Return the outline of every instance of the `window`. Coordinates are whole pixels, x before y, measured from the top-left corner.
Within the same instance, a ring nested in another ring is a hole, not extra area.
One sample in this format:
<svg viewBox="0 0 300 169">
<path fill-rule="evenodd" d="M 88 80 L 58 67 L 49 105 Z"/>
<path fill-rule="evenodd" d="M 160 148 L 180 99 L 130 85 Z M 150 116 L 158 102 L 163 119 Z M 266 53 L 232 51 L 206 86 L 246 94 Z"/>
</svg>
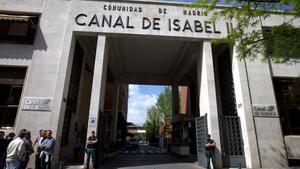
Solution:
<svg viewBox="0 0 300 169">
<path fill-rule="evenodd" d="M 26 68 L 14 67 L 0 67 L 0 128 L 10 128 L 14 126 L 15 121 L 21 96 L 23 85 L 24 77 L 25 79 Z"/>
<path fill-rule="evenodd" d="M 38 16 L 17 15 L 0 14 L 0 42 L 18 43 L 33 44 L 34 39 L 38 20 Z"/>
<path fill-rule="evenodd" d="M 279 79 L 274 79 L 274 84 L 279 113 L 280 115 L 280 119 L 282 128 L 284 135 L 296 135 L 294 134 L 300 135 L 300 122 L 299 124 L 300 118 L 300 84 L 299 80 L 295 79 L 281 79 L 277 78 Z"/>
<path fill-rule="evenodd" d="M 1 112 L 0 120 L 0 124 L 1 128 L 12 127 L 13 127 L 15 119 L 17 112 L 21 94 L 22 90 L 22 86 L 16 85 L 6 85 L 0 84 L 0 114 Z"/>
</svg>

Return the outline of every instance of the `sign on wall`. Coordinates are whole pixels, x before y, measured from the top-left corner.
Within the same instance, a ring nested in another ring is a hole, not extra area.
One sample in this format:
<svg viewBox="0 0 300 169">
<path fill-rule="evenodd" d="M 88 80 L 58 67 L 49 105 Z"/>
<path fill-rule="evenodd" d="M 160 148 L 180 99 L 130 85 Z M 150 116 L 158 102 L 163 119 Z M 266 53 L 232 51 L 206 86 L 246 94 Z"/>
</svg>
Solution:
<svg viewBox="0 0 300 169">
<path fill-rule="evenodd" d="M 97 127 L 97 118 L 95 117 L 90 117 L 89 122 L 89 127 Z"/>
<path fill-rule="evenodd" d="M 29 111 L 51 111 L 52 104 L 53 100 L 52 98 L 38 97 L 25 97 L 23 103 L 22 110 Z"/>
<path fill-rule="evenodd" d="M 198 8 L 191 8 L 180 6 L 153 4 L 122 3 L 110 2 L 99 2 L 77 1 L 81 3 L 74 2 L 74 7 L 70 8 L 73 10 L 70 14 L 70 18 L 73 22 L 72 26 L 74 31 L 87 32 L 119 33 L 134 34 L 169 36 L 203 38 L 224 38 L 232 28 L 232 24 L 223 20 L 214 22 L 211 19 L 210 14 L 203 10 Z"/>
<path fill-rule="evenodd" d="M 275 105 L 268 105 L 254 104 L 253 107 L 253 116 L 258 117 L 278 117 L 278 113 Z"/>
</svg>

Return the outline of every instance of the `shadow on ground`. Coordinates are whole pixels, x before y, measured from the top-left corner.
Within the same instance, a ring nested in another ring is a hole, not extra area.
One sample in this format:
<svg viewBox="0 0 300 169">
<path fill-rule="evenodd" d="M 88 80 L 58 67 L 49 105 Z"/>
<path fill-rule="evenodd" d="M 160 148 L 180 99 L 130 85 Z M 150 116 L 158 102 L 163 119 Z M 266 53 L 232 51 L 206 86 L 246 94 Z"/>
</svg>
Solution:
<svg viewBox="0 0 300 169">
<path fill-rule="evenodd" d="M 190 159 L 187 157 L 183 157 L 168 153 L 164 152 L 165 151 L 160 152 L 161 150 L 157 148 L 149 146 L 140 146 L 140 150 L 138 152 L 132 151 L 123 151 L 118 154 L 118 155 L 112 158 L 105 160 L 105 161 L 102 165 L 97 168 L 102 169 L 200 169 L 200 168 L 195 161 L 195 160 Z M 82 166 L 69 166 L 65 168 L 68 169 L 77 169 L 81 167 Z"/>
</svg>

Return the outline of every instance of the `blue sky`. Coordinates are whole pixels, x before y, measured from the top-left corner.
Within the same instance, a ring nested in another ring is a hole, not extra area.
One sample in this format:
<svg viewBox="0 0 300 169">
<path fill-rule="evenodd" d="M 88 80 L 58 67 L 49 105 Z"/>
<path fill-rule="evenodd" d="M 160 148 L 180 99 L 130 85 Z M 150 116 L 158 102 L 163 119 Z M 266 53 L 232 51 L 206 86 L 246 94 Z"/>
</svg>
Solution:
<svg viewBox="0 0 300 169">
<path fill-rule="evenodd" d="M 135 85 L 131 84 L 130 86 L 129 84 L 129 92 L 128 109 L 127 122 L 132 122 L 139 125 L 143 125 L 146 119 L 147 113 L 147 109 L 155 104 L 159 95 L 164 89 L 165 86 L 141 85 Z"/>
</svg>

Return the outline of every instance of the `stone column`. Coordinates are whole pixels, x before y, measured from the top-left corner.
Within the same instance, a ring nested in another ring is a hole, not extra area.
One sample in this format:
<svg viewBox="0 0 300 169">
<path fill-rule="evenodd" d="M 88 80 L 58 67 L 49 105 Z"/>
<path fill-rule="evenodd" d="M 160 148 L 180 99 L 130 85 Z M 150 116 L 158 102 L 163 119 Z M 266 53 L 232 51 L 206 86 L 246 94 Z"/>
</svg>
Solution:
<svg viewBox="0 0 300 169">
<path fill-rule="evenodd" d="M 211 136 L 211 138 L 215 141 L 217 146 L 215 152 L 215 159 L 216 163 L 214 167 L 217 168 L 222 168 L 221 148 L 220 133 L 218 114 L 217 98 L 214 72 L 213 59 L 211 42 L 207 41 L 204 41 L 203 44 L 202 52 L 199 57 L 197 63 L 198 90 L 200 91 L 199 96 L 199 104 L 200 116 L 207 114 L 208 132 Z"/>
<path fill-rule="evenodd" d="M 106 40 L 106 36 L 102 35 L 98 35 L 96 49 L 95 60 L 93 78 L 91 94 L 90 106 L 89 113 L 87 133 L 87 139 L 90 135 L 91 131 L 95 131 L 98 135 L 97 129 L 98 130 L 100 124 L 99 120 L 101 120 L 99 118 L 104 111 L 105 89 L 106 84 L 107 66 L 107 57 Z M 99 136 L 97 140 L 100 140 Z M 86 156 L 85 154 L 85 158 L 86 160 Z M 91 166 L 91 161 L 90 164 Z"/>
<path fill-rule="evenodd" d="M 178 115 L 179 113 L 179 96 L 178 85 L 172 85 L 172 112 L 173 116 Z"/>
<path fill-rule="evenodd" d="M 248 80 L 245 66 L 245 62 L 244 60 L 240 61 L 236 58 L 236 48 L 234 48 L 233 53 L 232 64 L 232 68 L 234 85 L 238 115 L 240 118 L 241 124 L 242 134 L 244 145 L 244 150 L 246 163 L 246 167 L 249 168 L 259 168 L 261 167 L 260 162 L 260 160 L 257 143 L 257 137 L 256 135 L 254 121 L 252 115 L 251 99 L 250 98 L 251 96 L 249 92 L 250 92 L 248 84 Z"/>
<path fill-rule="evenodd" d="M 236 60 L 234 55 L 235 75 L 239 76 L 234 80 L 238 90 L 236 91 L 237 95 L 238 113 L 241 118 L 242 130 L 245 143 L 245 152 L 247 164 L 247 167 L 256 168 L 282 168 L 288 166 L 285 147 L 278 115 L 272 79 L 272 72 L 269 64 L 261 61 L 262 56 L 259 53 L 257 59 L 251 61 L 247 60 L 241 61 Z M 262 107 L 275 106 L 276 115 L 258 115 L 254 114 L 254 106 Z"/>
<path fill-rule="evenodd" d="M 114 115 L 113 116 L 111 131 L 111 139 L 109 140 L 113 140 L 111 141 L 116 142 L 117 134 L 117 130 L 118 114 L 118 110 L 119 112 L 118 108 L 119 104 L 118 105 L 119 99 L 119 84 L 116 82 L 113 83 L 112 100 L 112 112 L 110 112 Z"/>
</svg>

